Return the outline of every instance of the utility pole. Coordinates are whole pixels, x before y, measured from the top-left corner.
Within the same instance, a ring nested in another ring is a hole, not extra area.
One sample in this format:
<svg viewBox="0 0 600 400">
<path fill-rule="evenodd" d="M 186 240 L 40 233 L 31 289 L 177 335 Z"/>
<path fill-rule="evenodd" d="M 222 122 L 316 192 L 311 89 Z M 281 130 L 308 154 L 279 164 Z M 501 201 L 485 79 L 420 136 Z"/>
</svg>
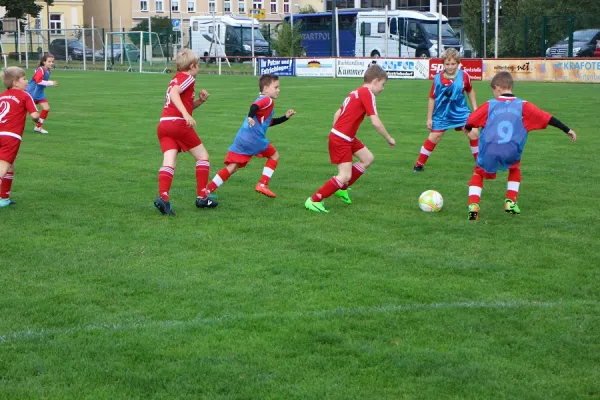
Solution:
<svg viewBox="0 0 600 400">
<path fill-rule="evenodd" d="M 113 29 L 113 23 L 112 4 L 112 0 L 109 0 L 109 8 L 110 28 L 110 33 L 111 31 L 110 37 L 110 41 L 111 60 L 111 64 L 114 65 L 114 55 L 113 40 L 113 36 L 112 32 L 114 32 Z"/>
</svg>

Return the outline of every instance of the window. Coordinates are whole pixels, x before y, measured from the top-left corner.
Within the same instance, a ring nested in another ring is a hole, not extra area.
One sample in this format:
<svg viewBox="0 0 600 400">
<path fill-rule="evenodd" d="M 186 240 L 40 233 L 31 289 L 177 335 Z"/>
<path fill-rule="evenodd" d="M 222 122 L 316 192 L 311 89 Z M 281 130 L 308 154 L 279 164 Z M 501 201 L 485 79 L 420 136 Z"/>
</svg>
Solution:
<svg viewBox="0 0 600 400">
<path fill-rule="evenodd" d="M 245 5 L 245 1 L 243 0 L 238 0 L 238 12 L 241 14 L 245 14 L 246 12 Z"/>
<path fill-rule="evenodd" d="M 216 4 L 215 0 L 209 0 L 208 5 L 208 11 L 211 12 L 211 13 L 216 12 Z"/>
<path fill-rule="evenodd" d="M 143 11 L 148 11 L 148 4 L 147 0 L 140 0 L 140 10 Z"/>
<path fill-rule="evenodd" d="M 231 13 L 231 1 L 225 0 L 224 0 L 223 5 L 225 14 L 226 13 Z"/>
<path fill-rule="evenodd" d="M 174 12 L 178 12 L 180 11 L 179 6 L 179 0 L 171 0 L 171 11 Z"/>
<path fill-rule="evenodd" d="M 187 11 L 190 12 L 195 12 L 196 10 L 195 0 L 188 0 L 187 3 Z"/>
<path fill-rule="evenodd" d="M 51 34 L 62 34 L 62 29 L 63 25 L 62 14 L 50 14 L 50 25 L 49 29 Z"/>
<path fill-rule="evenodd" d="M 163 0 L 155 0 L 155 11 L 158 12 L 162 12 L 164 11 L 163 6 Z"/>
<path fill-rule="evenodd" d="M 263 1 L 261 0 L 253 0 L 253 9 L 262 9 L 263 7 Z"/>
<path fill-rule="evenodd" d="M 363 22 L 361 25 L 361 30 L 362 36 L 370 36 L 371 32 L 371 25 L 372 24 Z"/>
<path fill-rule="evenodd" d="M 284 0 L 283 7 L 283 11 L 285 14 L 289 14 L 290 12 L 290 0 Z"/>
<path fill-rule="evenodd" d="M 277 1 L 279 0 L 270 0 L 270 13 L 273 14 L 277 14 Z"/>
<path fill-rule="evenodd" d="M 40 18 L 35 18 L 34 23 L 34 28 L 37 29 L 42 29 L 42 19 Z"/>
<path fill-rule="evenodd" d="M 379 22 L 378 25 L 377 32 L 380 33 L 385 33 L 386 31 L 386 26 L 385 22 Z"/>
</svg>

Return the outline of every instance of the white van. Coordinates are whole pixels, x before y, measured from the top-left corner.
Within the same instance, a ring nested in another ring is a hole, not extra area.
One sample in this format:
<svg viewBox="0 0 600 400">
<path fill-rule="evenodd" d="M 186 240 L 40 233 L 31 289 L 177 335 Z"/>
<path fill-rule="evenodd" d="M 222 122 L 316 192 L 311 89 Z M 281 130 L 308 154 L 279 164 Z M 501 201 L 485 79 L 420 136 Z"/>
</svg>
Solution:
<svg viewBox="0 0 600 400">
<path fill-rule="evenodd" d="M 191 36 L 191 49 L 197 54 L 201 56 L 209 56 L 232 57 L 235 62 L 242 62 L 244 58 L 252 56 L 252 19 L 247 17 L 227 16 L 195 16 L 190 18 Z M 271 56 L 270 46 L 261 33 L 258 22 L 255 18 L 254 23 L 254 52 L 255 56 Z"/>
<path fill-rule="evenodd" d="M 431 12 L 425 12 L 401 10 L 394 10 L 387 13 L 389 26 L 387 44 L 385 39 L 386 31 L 385 11 L 375 10 L 377 11 L 358 12 L 356 22 L 356 39 L 355 56 L 378 57 L 382 56 L 395 57 L 436 57 L 438 53 L 438 21 L 440 14 Z M 448 48 L 456 48 L 463 56 L 463 48 L 458 37 L 450 26 L 446 17 L 441 14 L 441 30 L 443 46 L 439 53 Z"/>
</svg>

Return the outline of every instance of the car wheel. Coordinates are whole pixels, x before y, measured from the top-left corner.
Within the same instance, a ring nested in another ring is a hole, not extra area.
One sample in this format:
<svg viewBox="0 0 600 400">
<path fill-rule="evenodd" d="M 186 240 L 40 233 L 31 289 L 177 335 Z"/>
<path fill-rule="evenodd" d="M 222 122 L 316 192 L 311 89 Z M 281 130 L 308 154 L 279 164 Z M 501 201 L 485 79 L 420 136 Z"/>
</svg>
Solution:
<svg viewBox="0 0 600 400">
<path fill-rule="evenodd" d="M 240 57 L 240 53 L 236 51 L 236 52 L 233 53 L 233 61 L 236 63 L 243 63 L 243 59 Z"/>
<path fill-rule="evenodd" d="M 375 50 L 371 52 L 371 57 L 374 58 L 378 58 L 380 57 L 380 53 L 377 51 Z"/>
<path fill-rule="evenodd" d="M 420 50 L 416 52 L 416 57 L 419 58 L 426 58 L 430 57 L 430 55 L 428 51 L 426 50 Z"/>
</svg>

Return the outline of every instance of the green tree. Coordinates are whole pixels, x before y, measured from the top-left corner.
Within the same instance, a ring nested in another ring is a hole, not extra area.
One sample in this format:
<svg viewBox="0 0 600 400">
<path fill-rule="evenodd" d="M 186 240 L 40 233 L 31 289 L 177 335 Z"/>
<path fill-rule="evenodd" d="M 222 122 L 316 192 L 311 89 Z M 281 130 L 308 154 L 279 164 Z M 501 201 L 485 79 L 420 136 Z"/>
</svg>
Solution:
<svg viewBox="0 0 600 400">
<path fill-rule="evenodd" d="M 5 17 L 21 19 L 27 15 L 31 15 L 33 18 L 38 17 L 40 12 L 44 7 L 36 4 L 35 5 L 35 0 L 0 0 L 0 6 L 5 7 L 6 11 Z M 48 7 L 49 6 L 53 5 L 53 0 L 44 0 Z"/>
<path fill-rule="evenodd" d="M 302 56 L 303 51 L 301 43 L 302 41 L 300 23 L 295 23 L 293 29 L 289 23 L 280 23 L 275 29 L 275 35 L 272 35 L 271 43 L 271 47 L 278 56 L 283 57 L 289 57 Z"/>
<path fill-rule="evenodd" d="M 176 42 L 178 33 L 173 31 L 171 21 L 168 17 L 151 17 L 150 21 L 152 33 L 156 33 L 160 41 L 160 45 L 164 47 Z M 140 31 L 149 32 L 148 19 L 145 19 L 132 28 L 133 31 Z M 129 39 L 139 47 L 140 45 L 140 39 L 139 34 L 129 34 Z M 148 43 L 149 39 L 149 35 L 144 33 L 144 42 Z M 153 43 L 153 51 L 159 44 L 157 43 Z"/>
<path fill-rule="evenodd" d="M 316 9 L 312 6 L 313 5 L 308 4 L 299 8 L 297 14 L 310 14 L 317 13 Z"/>
<path fill-rule="evenodd" d="M 499 57 L 545 56 L 544 49 L 552 45 L 569 34 L 571 30 L 600 27 L 600 0 L 502 0 L 502 7 L 499 17 L 500 21 L 499 34 Z M 481 55 L 483 39 L 483 28 L 481 12 L 481 0 L 463 0 L 462 13 L 464 31 L 471 44 Z M 487 56 L 493 56 L 494 44 L 494 0 L 490 0 L 489 21 L 487 25 Z"/>
</svg>

